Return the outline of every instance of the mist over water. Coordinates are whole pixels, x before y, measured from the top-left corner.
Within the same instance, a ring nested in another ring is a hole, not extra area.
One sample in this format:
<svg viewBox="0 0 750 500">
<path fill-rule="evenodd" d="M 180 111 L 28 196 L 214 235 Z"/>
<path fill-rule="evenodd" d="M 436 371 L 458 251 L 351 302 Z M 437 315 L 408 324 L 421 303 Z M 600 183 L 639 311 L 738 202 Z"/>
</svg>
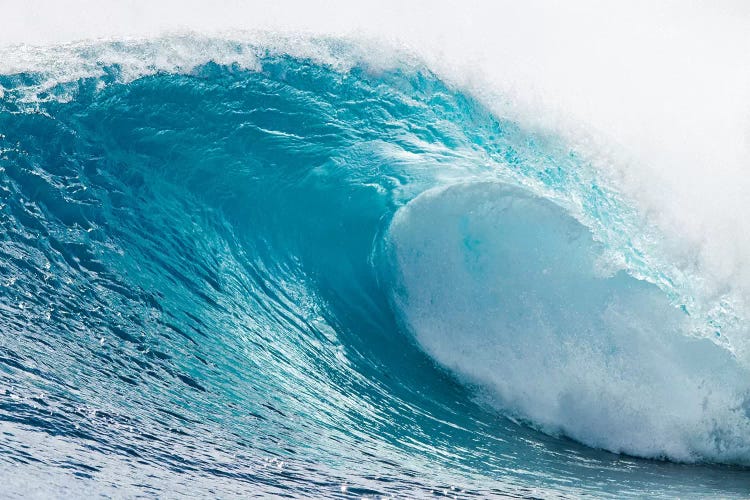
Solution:
<svg viewBox="0 0 750 500">
<path fill-rule="evenodd" d="M 389 3 L 374 5 L 267 3 L 81 3 L 64 7 L 44 2 L 9 7 L 0 41 L 0 334 L 0 424 L 6 444 L 0 467 L 11 494 L 22 495 L 30 483 L 36 496 L 93 494 L 230 496 L 236 494 L 325 496 L 430 495 L 741 497 L 750 489 L 750 333 L 747 328 L 750 311 L 750 185 L 750 12 L 742 4 L 512 4 Z"/>
</svg>

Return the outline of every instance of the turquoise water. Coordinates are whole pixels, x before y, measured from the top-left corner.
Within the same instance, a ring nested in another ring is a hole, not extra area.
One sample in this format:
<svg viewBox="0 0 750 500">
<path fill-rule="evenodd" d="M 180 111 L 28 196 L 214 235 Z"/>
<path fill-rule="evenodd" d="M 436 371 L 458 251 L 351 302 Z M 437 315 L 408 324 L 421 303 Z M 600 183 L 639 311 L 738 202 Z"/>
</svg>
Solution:
<svg viewBox="0 0 750 500">
<path fill-rule="evenodd" d="M 189 68 L 156 69 L 131 77 L 126 62 L 101 62 L 96 48 L 82 47 L 77 56 L 95 70 L 62 79 L 38 69 L 0 75 L 0 390 L 1 470 L 9 496 L 143 495 L 360 497 L 364 496 L 549 497 L 745 497 L 750 489 L 750 380 L 746 368 L 724 343 L 722 318 L 703 318 L 667 264 L 648 254 L 650 240 L 632 207 L 565 143 L 499 117 L 422 66 L 405 63 L 377 72 L 360 61 L 346 68 L 254 47 L 257 60 L 251 65 L 230 62 L 247 48 L 226 43 L 230 53 L 221 64 L 206 59 Z"/>
</svg>

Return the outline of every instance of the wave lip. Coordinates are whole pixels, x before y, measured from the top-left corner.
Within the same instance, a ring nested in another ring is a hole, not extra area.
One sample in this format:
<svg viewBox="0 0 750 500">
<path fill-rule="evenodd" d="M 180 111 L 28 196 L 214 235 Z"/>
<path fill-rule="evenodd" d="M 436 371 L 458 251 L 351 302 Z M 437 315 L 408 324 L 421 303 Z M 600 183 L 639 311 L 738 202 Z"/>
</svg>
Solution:
<svg viewBox="0 0 750 500">
<path fill-rule="evenodd" d="M 683 461 L 710 461 L 750 464 L 750 413 L 748 373 L 728 351 L 706 339 L 690 338 L 687 313 L 671 305 L 661 290 L 622 271 L 610 273 L 601 265 L 602 245 L 593 241 L 590 231 L 551 202 L 515 187 L 496 183 L 470 183 L 427 191 L 396 213 L 389 232 L 390 253 L 395 271 L 393 299 L 404 323 L 427 353 L 461 378 L 482 388 L 496 405 L 551 433 L 562 433 L 591 446 L 638 456 Z"/>
</svg>

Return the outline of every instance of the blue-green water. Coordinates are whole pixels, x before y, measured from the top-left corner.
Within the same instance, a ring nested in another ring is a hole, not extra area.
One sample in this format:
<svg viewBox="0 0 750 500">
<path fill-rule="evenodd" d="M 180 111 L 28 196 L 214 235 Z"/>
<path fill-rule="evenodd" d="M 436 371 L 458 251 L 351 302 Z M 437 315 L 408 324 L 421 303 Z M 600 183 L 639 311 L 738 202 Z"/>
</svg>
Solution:
<svg viewBox="0 0 750 500">
<path fill-rule="evenodd" d="M 204 61 L 189 70 L 153 71 L 128 79 L 125 63 L 102 63 L 84 47 L 79 55 L 98 71 L 59 81 L 39 69 L 0 75 L 0 432 L 0 472 L 7 496 L 254 496 L 356 497 L 380 495 L 482 497 L 745 497 L 750 489 L 750 379 L 744 365 L 719 341 L 694 334 L 705 329 L 666 270 L 644 254 L 637 214 L 564 142 L 527 131 L 499 117 L 422 66 L 404 64 L 376 72 L 363 63 L 343 69 L 257 47 L 257 66 Z M 721 321 L 711 318 L 711 327 L 721 333 Z"/>
</svg>

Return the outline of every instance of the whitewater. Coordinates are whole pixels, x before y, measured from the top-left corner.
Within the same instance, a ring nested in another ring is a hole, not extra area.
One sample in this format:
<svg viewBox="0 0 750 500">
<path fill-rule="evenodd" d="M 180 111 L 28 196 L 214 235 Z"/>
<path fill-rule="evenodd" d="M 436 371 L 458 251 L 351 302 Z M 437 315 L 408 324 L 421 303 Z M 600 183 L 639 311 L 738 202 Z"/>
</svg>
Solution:
<svg viewBox="0 0 750 500">
<path fill-rule="evenodd" d="M 750 489 L 750 11 L 740 3 L 468 3 L 428 2 L 368 4 L 272 2 L 79 2 L 3 6 L 0 58 L 0 471 L 2 497 L 433 497 L 577 498 L 581 497 L 746 498 Z"/>
</svg>

